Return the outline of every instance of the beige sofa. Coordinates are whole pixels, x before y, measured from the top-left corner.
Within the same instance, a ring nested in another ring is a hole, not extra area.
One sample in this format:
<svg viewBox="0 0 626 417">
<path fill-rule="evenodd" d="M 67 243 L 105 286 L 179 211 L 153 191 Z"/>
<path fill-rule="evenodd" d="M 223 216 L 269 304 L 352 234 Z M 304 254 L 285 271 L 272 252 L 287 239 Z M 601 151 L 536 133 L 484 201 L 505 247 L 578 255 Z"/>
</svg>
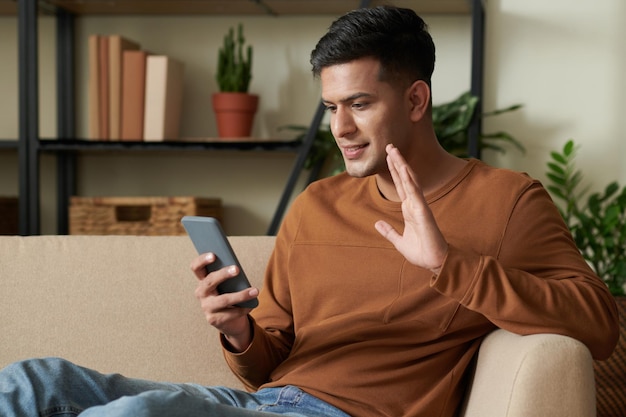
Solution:
<svg viewBox="0 0 626 417">
<path fill-rule="evenodd" d="M 240 386 L 224 364 L 215 330 L 206 324 L 194 296 L 195 280 L 188 267 L 196 252 L 187 237 L 72 236 L 9 237 L 3 236 L 0 242 L 0 368 L 15 360 L 38 356 L 59 356 L 104 372 L 119 372 L 134 377 L 173 381 L 191 381 L 211 385 Z M 480 350 L 463 417 L 538 417 L 543 416 L 558 417 L 595 416 L 595 401 L 592 361 L 588 351 L 582 344 L 569 338 L 555 335 L 537 335 L 522 337 L 500 330 L 487 337 Z M 273 237 L 232 237 L 231 242 L 252 281 L 260 286 L 265 265 L 273 245 Z"/>
</svg>

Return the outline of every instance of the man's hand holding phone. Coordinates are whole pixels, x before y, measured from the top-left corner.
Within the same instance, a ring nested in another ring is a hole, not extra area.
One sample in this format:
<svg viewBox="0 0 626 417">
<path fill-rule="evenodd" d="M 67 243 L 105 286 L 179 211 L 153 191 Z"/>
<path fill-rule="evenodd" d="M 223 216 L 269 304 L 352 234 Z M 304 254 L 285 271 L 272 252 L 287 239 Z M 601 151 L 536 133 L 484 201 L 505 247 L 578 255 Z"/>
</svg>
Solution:
<svg viewBox="0 0 626 417">
<path fill-rule="evenodd" d="M 200 301 L 203 312 L 208 323 L 219 330 L 230 344 L 234 351 L 242 351 L 246 349 L 252 340 L 251 324 L 247 314 L 258 305 L 257 297 L 259 293 L 258 288 L 252 288 L 222 228 L 217 220 L 209 217 L 191 216 L 185 216 L 181 221 L 199 254 L 191 264 L 191 268 L 199 282 L 195 294 Z"/>
<path fill-rule="evenodd" d="M 195 296 L 200 302 L 201 308 L 208 323 L 222 333 L 231 346 L 232 350 L 239 352 L 243 351 L 250 345 L 252 338 L 251 326 L 248 315 L 252 308 L 236 307 L 236 304 L 244 304 L 256 299 L 260 290 L 256 288 L 247 288 L 238 292 L 220 294 L 217 288 L 222 283 L 237 276 L 239 272 L 239 267 L 235 265 L 227 266 L 207 274 L 207 267 L 214 263 L 217 257 L 212 253 L 198 255 L 192 262 L 191 268 L 198 281 L 198 285 L 195 291 Z"/>
</svg>

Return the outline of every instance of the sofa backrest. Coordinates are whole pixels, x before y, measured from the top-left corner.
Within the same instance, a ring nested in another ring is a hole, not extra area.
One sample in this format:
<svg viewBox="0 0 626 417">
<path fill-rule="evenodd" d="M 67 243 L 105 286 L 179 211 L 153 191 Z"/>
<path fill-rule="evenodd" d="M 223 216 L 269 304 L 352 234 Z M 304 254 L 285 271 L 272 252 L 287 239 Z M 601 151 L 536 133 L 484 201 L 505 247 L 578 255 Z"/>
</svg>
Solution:
<svg viewBox="0 0 626 417">
<path fill-rule="evenodd" d="M 180 382 L 195 382 L 208 385 L 241 386 L 225 365 L 216 331 L 206 323 L 194 294 L 196 281 L 188 266 L 196 254 L 188 237 L 68 236 L 0 237 L 0 368 L 16 360 L 39 356 L 59 356 L 104 372 L 118 372 L 133 377 Z M 521 336 L 498 330 L 488 336 L 479 353 L 475 372 L 461 417 L 535 416 L 584 417 L 595 415 L 595 395 L 591 355 L 583 344 L 568 337 L 548 334 Z M 260 287 L 265 266 L 273 248 L 274 237 L 232 237 L 231 243 L 254 286 Z"/>
<path fill-rule="evenodd" d="M 0 367 L 17 360 L 33 357 L 59 356 L 103 372 L 117 372 L 133 377 L 180 382 L 195 382 L 210 385 L 240 386 L 224 364 L 216 331 L 207 324 L 194 295 L 196 281 L 189 266 L 196 253 L 187 236 L 149 237 L 127 236 L 59 236 L 13 237 L 1 236 L 0 244 Z M 260 287 L 266 264 L 274 244 L 274 237 L 230 237 L 234 250 L 253 285 Z"/>
</svg>

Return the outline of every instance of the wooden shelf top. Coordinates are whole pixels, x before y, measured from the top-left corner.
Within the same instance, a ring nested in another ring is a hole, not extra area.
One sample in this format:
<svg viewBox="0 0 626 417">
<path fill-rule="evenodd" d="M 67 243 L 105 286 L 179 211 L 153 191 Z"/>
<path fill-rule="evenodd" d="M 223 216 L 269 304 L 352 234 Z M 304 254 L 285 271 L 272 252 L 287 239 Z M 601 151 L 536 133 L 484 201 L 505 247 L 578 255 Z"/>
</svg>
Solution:
<svg viewBox="0 0 626 417">
<path fill-rule="evenodd" d="M 360 7 L 361 0 L 39 0 L 39 7 L 41 12 L 54 12 L 57 7 L 79 15 L 195 15 L 199 14 L 208 15 L 265 15 L 276 16 L 299 15 L 340 15 L 350 10 Z M 471 8 L 469 0 L 371 0 L 371 6 L 390 4 L 402 7 L 410 8 L 421 14 L 468 14 Z M 17 11 L 17 0 L 0 0 L 0 15 L 15 15 Z"/>
<path fill-rule="evenodd" d="M 201 138 L 191 138 L 172 141 L 157 141 L 153 142 L 141 141 L 95 141 L 76 139 L 43 139 L 38 142 L 39 149 L 44 152 L 75 151 L 93 151 L 97 152 L 108 151 L 177 151 L 200 150 L 229 150 L 252 151 L 284 151 L 293 152 L 298 150 L 302 142 L 299 140 L 242 138 L 236 139 Z"/>
</svg>

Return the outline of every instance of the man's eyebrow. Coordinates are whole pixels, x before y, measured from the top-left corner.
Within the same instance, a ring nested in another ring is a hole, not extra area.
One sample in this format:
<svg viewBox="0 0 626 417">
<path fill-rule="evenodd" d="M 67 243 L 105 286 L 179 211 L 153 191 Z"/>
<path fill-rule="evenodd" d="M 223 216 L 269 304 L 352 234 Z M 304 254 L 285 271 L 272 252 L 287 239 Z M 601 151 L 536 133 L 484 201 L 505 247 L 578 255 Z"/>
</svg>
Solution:
<svg viewBox="0 0 626 417">
<path fill-rule="evenodd" d="M 344 103 L 349 102 L 365 97 L 373 97 L 373 94 L 364 92 L 358 92 L 353 94 L 339 100 L 340 103 Z M 332 103 L 332 102 L 323 98 L 322 97 L 322 102 L 325 103 Z"/>
</svg>

